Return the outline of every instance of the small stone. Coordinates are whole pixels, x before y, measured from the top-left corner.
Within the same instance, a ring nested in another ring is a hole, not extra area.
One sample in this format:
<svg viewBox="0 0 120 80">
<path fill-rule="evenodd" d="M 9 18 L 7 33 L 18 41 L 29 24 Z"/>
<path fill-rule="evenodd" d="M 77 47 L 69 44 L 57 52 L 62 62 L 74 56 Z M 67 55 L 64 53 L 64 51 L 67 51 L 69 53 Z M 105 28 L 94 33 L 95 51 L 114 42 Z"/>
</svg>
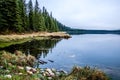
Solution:
<svg viewBox="0 0 120 80">
<path fill-rule="evenodd" d="M 47 72 L 43 72 L 45 73 L 42 75 L 49 76 L 51 75 Z"/>
<path fill-rule="evenodd" d="M 25 67 L 18 66 L 18 69 L 23 70 L 24 68 Z"/>
<path fill-rule="evenodd" d="M 27 66 L 26 65 L 26 70 L 29 71 L 32 69 L 31 67 Z"/>
<path fill-rule="evenodd" d="M 36 73 L 38 71 L 34 68 L 33 68 L 29 71 L 33 71 L 31 72 Z"/>
<path fill-rule="evenodd" d="M 56 75 L 52 72 L 52 70 L 47 68 L 46 70 L 49 74 L 49 75 L 53 77 L 54 76 Z"/>
<path fill-rule="evenodd" d="M 19 73 L 17 74 L 22 75 L 24 73 Z"/>
<path fill-rule="evenodd" d="M 30 75 L 34 74 L 32 73 L 34 72 L 28 71 L 26 72 Z"/>
<path fill-rule="evenodd" d="M 8 78 L 12 78 L 12 76 L 10 75 L 5 75 L 4 77 Z"/>
</svg>

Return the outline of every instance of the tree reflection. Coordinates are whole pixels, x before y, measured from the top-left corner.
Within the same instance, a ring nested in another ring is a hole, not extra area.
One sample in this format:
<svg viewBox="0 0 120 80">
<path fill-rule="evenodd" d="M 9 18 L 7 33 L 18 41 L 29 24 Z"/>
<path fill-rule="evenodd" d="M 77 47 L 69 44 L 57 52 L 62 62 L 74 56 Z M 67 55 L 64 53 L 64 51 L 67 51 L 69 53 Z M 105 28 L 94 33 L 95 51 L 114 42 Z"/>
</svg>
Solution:
<svg viewBox="0 0 120 80">
<path fill-rule="evenodd" d="M 61 39 L 46 39 L 44 40 L 34 40 L 26 42 L 22 44 L 18 44 L 9 46 L 4 48 L 1 48 L 0 50 L 4 50 L 9 52 L 14 53 L 15 50 L 19 50 L 27 54 L 30 54 L 36 57 L 36 58 L 40 58 L 42 56 L 45 58 L 49 52 L 49 51 L 53 51 L 52 50 L 60 40 Z"/>
</svg>

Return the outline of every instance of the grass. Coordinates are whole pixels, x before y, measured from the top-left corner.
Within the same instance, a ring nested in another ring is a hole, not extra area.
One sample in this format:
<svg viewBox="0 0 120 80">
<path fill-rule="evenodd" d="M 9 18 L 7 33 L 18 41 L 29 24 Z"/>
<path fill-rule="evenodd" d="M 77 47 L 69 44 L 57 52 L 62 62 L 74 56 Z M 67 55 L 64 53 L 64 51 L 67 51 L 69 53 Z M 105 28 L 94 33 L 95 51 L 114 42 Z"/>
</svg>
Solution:
<svg viewBox="0 0 120 80">
<path fill-rule="evenodd" d="M 69 35 L 64 32 L 55 32 L 51 33 L 45 32 L 35 32 L 37 33 L 33 33 L 29 34 L 31 33 L 27 34 L 16 34 L 4 35 L 0 35 L 0 48 L 2 48 L 15 44 L 20 44 L 34 39 L 37 40 L 47 39 L 54 38 L 66 38 L 71 36 Z"/>
<path fill-rule="evenodd" d="M 35 61 L 35 57 L 31 56 L 32 55 L 27 55 L 27 56 L 21 52 L 16 50 L 14 53 L 15 54 L 8 53 L 10 52 L 3 51 L 1 55 L 0 56 L 0 65 L 8 67 L 7 66 L 13 65 L 26 66 L 33 66 Z"/>
<path fill-rule="evenodd" d="M 101 71 L 94 68 L 93 69 L 88 66 L 87 66 L 83 68 L 78 67 L 74 67 L 69 75 L 68 75 L 64 78 L 62 79 L 65 80 L 109 80 L 109 78 L 105 75 L 106 74 Z"/>
<path fill-rule="evenodd" d="M 16 34 L 4 35 L 0 35 L 0 41 L 12 41 L 16 40 L 14 41 L 24 39 L 26 38 L 30 38 L 41 37 L 55 37 L 66 38 L 64 37 L 68 38 L 66 37 L 70 38 L 70 35 L 64 32 L 51 32 L 53 33 L 45 32 L 35 32 L 37 33 L 32 33 L 20 34 Z"/>
</svg>

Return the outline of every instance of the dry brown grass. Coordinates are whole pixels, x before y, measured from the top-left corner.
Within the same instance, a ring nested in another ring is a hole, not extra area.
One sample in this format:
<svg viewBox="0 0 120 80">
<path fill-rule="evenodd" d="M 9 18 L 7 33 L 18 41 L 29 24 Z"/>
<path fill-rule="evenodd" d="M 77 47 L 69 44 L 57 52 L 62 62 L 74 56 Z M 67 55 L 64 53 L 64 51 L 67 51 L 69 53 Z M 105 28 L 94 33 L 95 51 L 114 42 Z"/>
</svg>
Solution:
<svg viewBox="0 0 120 80">
<path fill-rule="evenodd" d="M 83 68 L 78 67 L 74 67 L 69 75 L 62 79 L 65 80 L 110 80 L 105 74 L 105 73 L 99 70 L 94 68 L 95 69 L 93 69 L 88 66 L 87 66 Z"/>
<path fill-rule="evenodd" d="M 18 40 L 28 38 L 42 37 L 47 37 L 60 38 L 70 38 L 70 35 L 64 32 L 54 32 L 50 33 L 46 32 L 35 32 L 37 33 L 32 33 L 20 34 L 16 34 L 4 35 L 0 35 L 0 41 L 7 41 Z"/>
<path fill-rule="evenodd" d="M 34 56 L 28 55 L 23 54 L 21 51 L 15 51 L 15 53 L 14 54 L 8 53 L 10 52 L 3 51 L 1 55 L 0 56 L 0 65 L 7 67 L 8 67 L 9 64 L 13 65 L 26 66 L 33 66 L 35 62 L 36 58 Z"/>
</svg>

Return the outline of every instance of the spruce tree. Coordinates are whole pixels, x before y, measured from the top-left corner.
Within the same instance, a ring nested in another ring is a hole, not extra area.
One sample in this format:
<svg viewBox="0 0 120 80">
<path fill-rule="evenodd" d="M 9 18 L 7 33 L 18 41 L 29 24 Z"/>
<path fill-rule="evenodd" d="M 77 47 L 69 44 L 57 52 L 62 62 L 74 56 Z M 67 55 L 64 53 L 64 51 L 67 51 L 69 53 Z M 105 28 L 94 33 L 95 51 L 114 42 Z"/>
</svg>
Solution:
<svg viewBox="0 0 120 80">
<path fill-rule="evenodd" d="M 0 18 L 0 24 L 1 28 L 0 29 L 4 31 L 5 32 L 21 32 L 23 30 L 21 26 L 20 15 L 19 14 L 17 0 L 0 0 L 0 16 L 1 20 Z"/>
<path fill-rule="evenodd" d="M 28 9 L 29 15 L 28 13 L 29 17 L 29 29 L 32 30 L 30 31 L 35 30 L 33 24 L 33 5 L 31 0 L 30 0 L 28 4 Z"/>
<path fill-rule="evenodd" d="M 23 29 L 24 27 L 24 30 L 27 30 L 27 18 L 26 9 L 26 5 L 25 0 L 18 0 L 19 7 L 19 11 L 20 17 L 22 24 Z"/>
<path fill-rule="evenodd" d="M 42 15 L 41 11 L 39 7 L 38 1 L 36 0 L 35 4 L 34 15 L 34 26 L 36 31 L 44 31 L 45 29 L 45 24 L 44 19 Z"/>
<path fill-rule="evenodd" d="M 46 31 L 45 20 L 41 12 L 41 10 L 39 10 L 39 15 L 38 20 L 39 18 L 38 23 L 39 23 L 38 26 L 39 24 L 38 29 L 40 31 Z"/>
</svg>

